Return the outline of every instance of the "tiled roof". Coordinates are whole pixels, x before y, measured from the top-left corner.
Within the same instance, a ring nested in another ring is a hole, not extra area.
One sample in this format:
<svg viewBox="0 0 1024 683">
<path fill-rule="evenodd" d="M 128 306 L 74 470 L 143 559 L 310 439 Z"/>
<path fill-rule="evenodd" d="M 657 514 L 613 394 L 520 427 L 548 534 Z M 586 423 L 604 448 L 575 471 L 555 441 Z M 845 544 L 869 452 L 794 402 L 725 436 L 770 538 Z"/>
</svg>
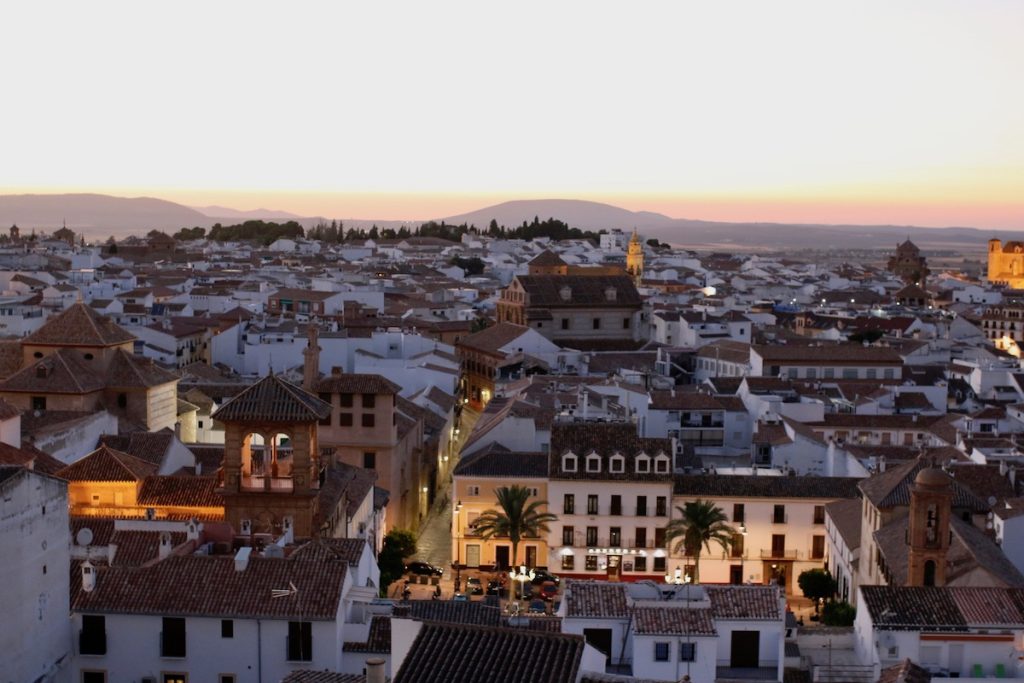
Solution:
<svg viewBox="0 0 1024 683">
<path fill-rule="evenodd" d="M 152 359 L 139 357 L 120 349 L 113 356 L 105 377 L 106 386 L 113 388 L 147 388 L 177 381 L 178 375 L 157 365 Z"/>
<path fill-rule="evenodd" d="M 116 482 L 127 482 L 138 481 L 155 474 L 156 466 L 151 463 L 113 449 L 107 446 L 100 446 L 99 448 L 58 472 L 57 476 L 69 481 Z"/>
<path fill-rule="evenodd" d="M 548 471 L 548 455 L 543 453 L 523 452 L 511 452 L 496 442 L 484 450 L 460 459 L 453 475 L 467 477 L 503 477 L 526 478 L 546 478 Z"/>
<path fill-rule="evenodd" d="M 469 683 L 475 681 L 491 681 L 505 683 L 575 683 L 584 648 L 583 637 L 548 633 L 524 629 L 513 629 L 432 623 L 424 623 L 394 679 L 395 683 Z"/>
<path fill-rule="evenodd" d="M 76 303 L 64 311 L 48 320 L 36 331 L 24 339 L 23 343 L 33 345 L 66 346 L 90 346 L 105 347 L 133 341 L 135 337 L 123 328 L 83 303 Z"/>
<path fill-rule="evenodd" d="M 861 480 L 858 486 L 863 494 L 878 508 L 883 509 L 910 505 L 910 487 L 920 469 L 933 465 L 926 457 L 920 457 L 887 469 L 885 472 L 876 474 L 866 479 Z M 988 505 L 953 478 L 953 497 L 952 504 L 954 508 L 965 508 L 979 512 L 988 512 Z"/>
<path fill-rule="evenodd" d="M 859 479 L 852 477 L 735 475 L 703 474 L 675 475 L 674 491 L 675 495 L 705 497 L 813 498 L 824 499 L 856 498 Z"/>
<path fill-rule="evenodd" d="M 5 379 L 22 369 L 23 359 L 23 354 L 20 340 L 0 340 L 0 380 Z"/>
<path fill-rule="evenodd" d="M 312 540 L 296 549 L 291 555 L 291 559 L 322 562 L 327 561 L 340 561 L 350 564 L 356 564 L 360 561 L 367 546 L 367 540 L 358 538 L 331 538 L 323 537 Z"/>
<path fill-rule="evenodd" d="M 138 504 L 151 507 L 166 506 L 223 507 L 224 503 L 221 495 L 216 492 L 217 482 L 216 477 L 176 476 L 150 476 L 145 478 L 138 494 Z"/>
<path fill-rule="evenodd" d="M 335 462 L 329 466 L 324 475 L 324 480 L 318 492 L 318 523 L 330 518 L 342 500 L 346 502 L 346 510 L 350 518 L 357 514 L 359 507 L 371 492 L 377 476 L 374 471 Z"/>
<path fill-rule="evenodd" d="M 163 461 L 169 447 L 174 438 L 174 434 L 169 430 L 163 430 L 158 432 L 133 432 L 121 435 L 101 435 L 98 442 L 97 446 L 105 445 L 159 466 Z"/>
<path fill-rule="evenodd" d="M 908 658 L 899 664 L 888 667 L 881 670 L 879 676 L 878 683 L 930 683 L 932 677 L 930 672 L 914 663 Z"/>
<path fill-rule="evenodd" d="M 0 441 L 0 465 L 7 465 L 22 466 L 44 474 L 55 474 L 63 469 L 66 465 L 52 456 L 30 445 L 24 443 L 21 448 L 16 447 Z"/>
<path fill-rule="evenodd" d="M 919 587 L 862 585 L 863 608 L 868 610 L 876 629 L 895 630 L 961 631 L 967 630 L 967 622 L 952 594 L 959 588 L 948 587 Z"/>
<path fill-rule="evenodd" d="M 499 609 L 479 601 L 465 602 L 459 602 L 448 600 L 435 601 L 431 600 L 414 600 L 407 603 L 405 614 L 413 619 L 420 621 L 440 622 L 467 625 L 490 626 L 498 626 L 501 622 L 501 613 Z"/>
<path fill-rule="evenodd" d="M 366 683 L 366 676 L 361 674 L 351 674 L 326 671 L 302 670 L 295 670 L 287 674 L 281 681 L 281 683 Z"/>
<path fill-rule="evenodd" d="M 372 617 L 366 642 L 355 642 L 347 641 L 342 645 L 345 652 L 357 652 L 391 654 L 391 616 L 376 615 Z"/>
<path fill-rule="evenodd" d="M 862 520 L 862 502 L 860 498 L 834 500 L 825 505 L 826 514 L 831 520 L 847 547 L 852 551 L 860 547 Z"/>
<path fill-rule="evenodd" d="M 460 348 L 466 348 L 493 354 L 497 354 L 501 348 L 512 342 L 529 331 L 528 327 L 505 322 L 501 322 L 462 338 L 455 345 Z"/>
<path fill-rule="evenodd" d="M 670 475 L 666 473 L 656 473 L 653 458 L 661 453 L 672 459 L 672 448 L 670 439 L 642 438 L 637 435 L 637 426 L 631 422 L 618 423 L 556 423 L 552 425 L 551 445 L 549 459 L 549 469 L 551 476 L 563 479 L 591 479 L 633 481 L 640 480 L 667 480 Z M 652 458 L 650 473 L 637 473 L 635 466 L 636 457 L 642 452 Z M 562 456 L 571 450 L 578 458 L 576 472 L 562 471 Z M 601 457 L 601 472 L 591 473 L 586 471 L 586 457 L 593 452 Z M 617 453 L 624 458 L 624 472 L 612 473 L 609 466 L 611 456 Z"/>
<path fill-rule="evenodd" d="M 16 407 L 10 403 L 0 398 L 0 421 L 7 420 L 18 416 L 22 414 L 22 410 Z"/>
<path fill-rule="evenodd" d="M 567 581 L 565 598 L 567 605 L 566 618 L 627 618 L 627 604 L 625 592 L 625 587 L 620 584 L 597 581 Z"/>
<path fill-rule="evenodd" d="M 311 561 L 296 559 L 294 554 L 286 559 L 252 556 L 245 571 L 236 571 L 234 557 L 222 556 L 171 556 L 152 565 L 138 568 L 100 567 L 96 569 L 96 586 L 92 592 L 81 591 L 80 571 L 72 571 L 72 610 L 81 613 L 110 613 L 233 618 L 295 619 L 299 612 L 299 597 L 303 619 L 318 621 L 334 621 L 339 607 L 342 586 L 348 566 L 346 562 L 333 560 Z M 277 599 L 271 597 L 273 590 L 288 588 L 293 583 L 300 596 Z"/>
<path fill-rule="evenodd" d="M 361 393 L 370 394 L 398 394 L 401 390 L 400 386 L 380 375 L 374 374 L 342 373 L 338 374 L 331 374 L 320 379 L 315 385 L 315 392 L 346 393 L 357 394 Z"/>
<path fill-rule="evenodd" d="M 626 275 L 534 275 L 532 276 L 517 276 L 518 281 L 527 294 L 529 307 L 549 307 L 554 308 L 588 306 L 596 306 L 616 308 L 641 305 L 642 300 L 633 282 L 632 278 Z M 568 302 L 562 298 L 561 292 L 564 287 L 569 287 L 570 293 Z M 605 292 L 610 288 L 615 288 L 614 300 L 609 300 Z"/>
<path fill-rule="evenodd" d="M 720 400 L 713 396 L 704 393 L 675 391 L 650 391 L 651 403 L 649 408 L 657 410 L 706 411 L 721 411 L 725 409 Z"/>
<path fill-rule="evenodd" d="M 902 365 L 902 357 L 892 349 L 877 347 L 866 347 L 860 344 L 824 344 L 819 346 L 801 345 L 753 345 L 750 352 L 759 354 L 765 362 L 797 362 L 805 365 L 836 364 L 853 363 L 857 364 Z"/>
<path fill-rule="evenodd" d="M 117 567 L 137 567 L 157 559 L 159 551 L 161 532 L 157 531 L 115 530 L 109 540 L 109 544 L 114 544 L 116 548 L 111 565 Z M 182 532 L 171 532 L 171 547 L 174 548 L 186 542 L 186 534 Z"/>
<path fill-rule="evenodd" d="M 667 605 L 663 607 L 638 607 L 633 610 L 635 632 L 639 635 L 677 635 L 710 636 L 717 635 L 712 617 L 712 609 L 693 609 L 686 607 Z"/>
<path fill-rule="evenodd" d="M 560 266 L 564 266 L 568 264 L 559 256 L 549 250 L 545 249 L 528 263 L 529 266 L 539 266 L 543 267 Z"/>
<path fill-rule="evenodd" d="M 84 394 L 102 390 L 106 384 L 86 363 L 77 352 L 71 349 L 59 349 L 0 382 L 0 391 L 11 392 L 31 392 L 43 394 L 69 393 L 74 394 Z"/>
<path fill-rule="evenodd" d="M 782 595 L 778 586 L 725 586 L 705 586 L 704 588 L 711 602 L 714 619 L 737 620 L 767 620 L 782 619 L 783 609 L 780 599 Z"/>
<path fill-rule="evenodd" d="M 331 415 L 331 406 L 313 395 L 271 373 L 229 400 L 212 416 L 216 419 L 225 422 L 314 422 Z"/>
</svg>

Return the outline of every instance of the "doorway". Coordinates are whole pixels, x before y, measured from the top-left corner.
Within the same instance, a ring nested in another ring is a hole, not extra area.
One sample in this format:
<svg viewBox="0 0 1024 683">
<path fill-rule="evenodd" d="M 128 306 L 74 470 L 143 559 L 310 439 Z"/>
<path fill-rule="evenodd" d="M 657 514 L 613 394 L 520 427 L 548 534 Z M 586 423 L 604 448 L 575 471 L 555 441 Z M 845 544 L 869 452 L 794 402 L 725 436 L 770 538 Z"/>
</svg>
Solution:
<svg viewBox="0 0 1024 683">
<path fill-rule="evenodd" d="M 730 571 L 729 575 L 730 577 L 729 582 L 734 585 L 738 585 L 743 583 L 743 576 L 742 565 L 730 565 Z"/>
<path fill-rule="evenodd" d="M 529 568 L 535 568 L 537 565 L 537 546 L 526 546 L 525 551 L 525 565 Z"/>
<path fill-rule="evenodd" d="M 615 582 L 619 581 L 621 576 L 621 555 L 609 555 L 607 559 L 607 580 Z"/>
<path fill-rule="evenodd" d="M 583 632 L 585 642 L 604 654 L 606 657 L 606 664 L 610 664 L 612 657 L 612 629 L 584 629 Z"/>
<path fill-rule="evenodd" d="M 759 664 L 759 631 L 733 631 L 731 635 L 731 647 L 730 666 L 734 668 L 757 668 Z"/>
<path fill-rule="evenodd" d="M 466 544 L 466 567 L 476 568 L 480 566 L 481 547 L 477 544 Z"/>
<path fill-rule="evenodd" d="M 509 546 L 500 545 L 495 547 L 495 563 L 496 569 L 508 569 L 510 566 L 510 550 Z"/>
</svg>

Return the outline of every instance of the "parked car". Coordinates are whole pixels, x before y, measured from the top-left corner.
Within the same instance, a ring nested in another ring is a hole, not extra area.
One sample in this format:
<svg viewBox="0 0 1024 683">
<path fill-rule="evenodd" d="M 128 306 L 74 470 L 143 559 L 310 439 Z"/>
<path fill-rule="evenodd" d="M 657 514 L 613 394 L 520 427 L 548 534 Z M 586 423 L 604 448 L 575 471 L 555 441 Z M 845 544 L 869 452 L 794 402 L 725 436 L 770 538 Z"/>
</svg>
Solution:
<svg viewBox="0 0 1024 683">
<path fill-rule="evenodd" d="M 558 587 L 553 581 L 546 581 L 541 586 L 540 593 L 543 600 L 550 601 L 557 597 Z"/>
<path fill-rule="evenodd" d="M 405 567 L 406 572 L 416 575 L 425 576 L 440 576 L 443 574 L 443 570 L 426 562 L 420 561 L 409 562 Z"/>
<path fill-rule="evenodd" d="M 487 584 L 486 595 L 497 596 L 502 596 L 507 592 L 503 582 L 496 580 L 490 580 Z"/>
<path fill-rule="evenodd" d="M 530 602 L 528 610 L 529 613 L 534 614 L 545 614 L 547 610 L 546 603 L 542 600 L 534 600 Z"/>
<path fill-rule="evenodd" d="M 534 569 L 534 578 L 531 584 L 539 586 L 549 581 L 554 583 L 557 586 L 561 580 L 557 576 L 543 569 Z"/>
<path fill-rule="evenodd" d="M 454 593 L 452 600 L 454 601 L 461 602 L 465 602 L 469 601 L 469 597 L 464 593 Z"/>
<path fill-rule="evenodd" d="M 481 579 L 477 577 L 469 577 L 466 581 L 466 592 L 470 595 L 484 595 L 484 590 L 482 584 Z"/>
</svg>

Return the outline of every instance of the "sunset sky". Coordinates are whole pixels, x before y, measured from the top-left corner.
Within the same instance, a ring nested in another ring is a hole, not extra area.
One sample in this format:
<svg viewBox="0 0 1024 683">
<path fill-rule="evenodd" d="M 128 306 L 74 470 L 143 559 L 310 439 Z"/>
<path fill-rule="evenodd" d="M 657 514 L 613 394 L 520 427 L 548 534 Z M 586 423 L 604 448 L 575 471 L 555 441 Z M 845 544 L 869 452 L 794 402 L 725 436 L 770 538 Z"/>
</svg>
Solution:
<svg viewBox="0 0 1024 683">
<path fill-rule="evenodd" d="M 0 117 L 0 193 L 83 192 L 155 196 L 192 205 L 220 204 L 240 209 L 275 208 L 311 216 L 418 219 L 456 214 L 508 199 L 588 198 L 685 218 L 814 222 L 869 222 L 1024 229 L 1024 3 L 1005 1 L 599 3 L 548 2 L 270 3 L 234 2 L 122 3 L 7 3 L 0 9 L 3 111 Z"/>
</svg>

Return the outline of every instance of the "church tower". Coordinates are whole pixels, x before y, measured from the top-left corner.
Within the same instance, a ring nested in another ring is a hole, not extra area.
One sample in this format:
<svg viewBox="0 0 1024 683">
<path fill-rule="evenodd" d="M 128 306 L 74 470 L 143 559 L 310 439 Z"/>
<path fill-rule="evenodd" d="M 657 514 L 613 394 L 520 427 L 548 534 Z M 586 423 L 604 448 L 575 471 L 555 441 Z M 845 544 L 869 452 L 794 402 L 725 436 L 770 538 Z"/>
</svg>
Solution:
<svg viewBox="0 0 1024 683">
<path fill-rule="evenodd" d="M 224 501 L 226 519 L 237 533 L 283 533 L 289 519 L 296 537 L 310 537 L 316 534 L 315 522 L 320 486 L 320 470 L 317 424 L 331 415 L 331 405 L 271 373 L 225 403 L 213 416 L 225 426 L 225 446 L 219 490 Z"/>
<path fill-rule="evenodd" d="M 303 351 L 304 364 L 303 365 L 303 389 L 308 392 L 312 392 L 315 384 L 319 378 L 319 358 L 321 349 L 318 343 L 319 330 L 315 323 L 310 323 L 307 333 L 307 347 Z"/>
<path fill-rule="evenodd" d="M 946 581 L 946 563 L 950 542 L 950 524 L 953 490 L 951 477 L 941 469 L 931 466 L 919 471 L 910 489 L 911 496 L 907 540 L 909 546 L 907 584 L 911 586 L 944 586 Z"/>
<path fill-rule="evenodd" d="M 633 277 L 636 285 L 640 285 L 643 273 L 644 265 L 644 256 L 642 244 L 635 228 L 634 232 L 629 241 L 626 260 L 626 267 L 627 273 Z"/>
</svg>

